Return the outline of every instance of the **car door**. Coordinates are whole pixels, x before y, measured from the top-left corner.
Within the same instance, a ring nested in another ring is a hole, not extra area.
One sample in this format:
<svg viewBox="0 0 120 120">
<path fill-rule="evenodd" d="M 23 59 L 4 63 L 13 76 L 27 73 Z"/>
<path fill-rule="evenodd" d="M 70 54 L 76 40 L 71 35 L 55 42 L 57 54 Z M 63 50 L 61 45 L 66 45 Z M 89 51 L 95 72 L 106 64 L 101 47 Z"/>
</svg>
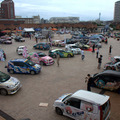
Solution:
<svg viewBox="0 0 120 120">
<path fill-rule="evenodd" d="M 39 48 L 42 49 L 43 49 L 43 44 L 41 44 L 43 43 L 39 44 Z"/>
<path fill-rule="evenodd" d="M 67 57 L 68 55 L 68 53 L 63 50 L 60 51 L 62 55 L 62 57 Z"/>
<path fill-rule="evenodd" d="M 17 73 L 28 73 L 28 69 L 27 71 L 28 68 L 24 62 L 14 62 L 14 71 Z"/>
<path fill-rule="evenodd" d="M 84 112 L 81 110 L 80 109 L 81 100 L 80 100 L 76 98 L 70 98 L 64 102 L 65 106 L 64 105 L 64 110 L 63 114 L 69 117 L 74 119 L 78 119 L 81 118 Z"/>
</svg>

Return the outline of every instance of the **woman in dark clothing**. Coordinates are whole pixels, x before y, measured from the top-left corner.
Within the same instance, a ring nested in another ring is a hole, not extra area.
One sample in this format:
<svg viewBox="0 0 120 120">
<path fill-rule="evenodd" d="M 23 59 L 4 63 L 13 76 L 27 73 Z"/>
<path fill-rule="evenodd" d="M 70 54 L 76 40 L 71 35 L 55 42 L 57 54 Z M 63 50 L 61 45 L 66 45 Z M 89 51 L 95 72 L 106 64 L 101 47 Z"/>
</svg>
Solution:
<svg viewBox="0 0 120 120">
<path fill-rule="evenodd" d="M 110 45 L 109 50 L 109 54 L 111 54 L 112 49 L 112 45 Z"/>
</svg>

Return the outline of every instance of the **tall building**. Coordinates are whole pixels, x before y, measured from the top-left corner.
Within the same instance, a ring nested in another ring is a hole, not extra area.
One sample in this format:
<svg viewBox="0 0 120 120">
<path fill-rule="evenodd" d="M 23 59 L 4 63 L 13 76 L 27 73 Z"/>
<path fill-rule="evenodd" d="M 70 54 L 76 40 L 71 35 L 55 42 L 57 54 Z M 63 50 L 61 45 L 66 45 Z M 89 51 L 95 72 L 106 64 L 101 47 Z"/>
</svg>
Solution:
<svg viewBox="0 0 120 120">
<path fill-rule="evenodd" d="M 15 15 L 14 6 L 14 2 L 11 0 L 4 0 L 4 1 L 0 3 L 1 4 L 0 7 L 0 19 L 15 19 Z"/>
<path fill-rule="evenodd" d="M 52 23 L 79 23 L 79 17 L 54 17 L 50 18 L 49 22 Z"/>
<path fill-rule="evenodd" d="M 31 18 L 23 18 L 20 16 L 15 16 L 15 18 L 20 20 L 20 19 L 25 21 L 25 24 L 40 24 L 40 16 L 38 15 L 39 16 L 34 16 Z"/>
<path fill-rule="evenodd" d="M 120 1 L 116 1 L 118 2 L 115 2 L 114 15 L 114 21 L 116 22 L 120 22 Z"/>
</svg>

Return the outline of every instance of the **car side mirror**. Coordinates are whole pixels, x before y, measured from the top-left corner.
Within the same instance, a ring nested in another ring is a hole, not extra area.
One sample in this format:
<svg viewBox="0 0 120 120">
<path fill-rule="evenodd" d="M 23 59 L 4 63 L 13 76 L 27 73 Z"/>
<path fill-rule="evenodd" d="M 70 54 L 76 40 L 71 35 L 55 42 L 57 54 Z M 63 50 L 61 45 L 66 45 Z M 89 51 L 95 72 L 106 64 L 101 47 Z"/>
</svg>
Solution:
<svg viewBox="0 0 120 120">
<path fill-rule="evenodd" d="M 65 101 L 64 104 L 67 105 L 68 103 L 68 101 Z"/>
</svg>

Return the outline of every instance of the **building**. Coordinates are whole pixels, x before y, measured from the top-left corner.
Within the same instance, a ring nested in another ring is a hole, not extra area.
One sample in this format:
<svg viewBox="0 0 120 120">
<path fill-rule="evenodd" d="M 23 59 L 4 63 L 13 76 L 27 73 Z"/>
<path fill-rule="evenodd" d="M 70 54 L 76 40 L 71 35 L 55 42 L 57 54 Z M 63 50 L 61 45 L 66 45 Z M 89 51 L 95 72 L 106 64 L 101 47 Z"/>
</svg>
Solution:
<svg viewBox="0 0 120 120">
<path fill-rule="evenodd" d="M 79 22 L 79 17 L 54 17 L 50 18 L 49 22 L 52 23 L 79 23 L 80 21 Z"/>
<path fill-rule="evenodd" d="M 15 19 L 15 15 L 14 6 L 14 2 L 11 0 L 5 0 L 0 3 L 1 4 L 0 7 L 0 19 Z"/>
<path fill-rule="evenodd" d="M 115 2 L 114 15 L 114 21 L 116 22 L 120 22 L 120 1 L 116 1 L 118 2 Z"/>
<path fill-rule="evenodd" d="M 23 18 L 20 16 L 16 16 L 16 19 L 20 19 L 26 21 L 23 23 L 28 24 L 40 24 L 40 16 L 38 15 L 39 16 L 34 16 L 31 18 Z"/>
</svg>

